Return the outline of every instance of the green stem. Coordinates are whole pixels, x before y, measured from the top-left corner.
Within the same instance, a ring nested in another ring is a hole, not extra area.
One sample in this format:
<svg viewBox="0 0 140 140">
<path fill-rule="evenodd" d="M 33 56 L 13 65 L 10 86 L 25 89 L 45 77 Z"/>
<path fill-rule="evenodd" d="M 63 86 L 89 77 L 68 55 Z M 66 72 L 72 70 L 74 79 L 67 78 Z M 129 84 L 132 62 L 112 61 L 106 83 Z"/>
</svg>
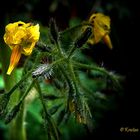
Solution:
<svg viewBox="0 0 140 140">
<path fill-rule="evenodd" d="M 89 69 L 98 71 L 103 73 L 107 75 L 109 74 L 109 72 L 103 68 L 96 66 L 85 64 L 84 64 L 77 62 L 73 61 L 73 64 L 77 67 L 85 69 Z"/>
<path fill-rule="evenodd" d="M 75 111 L 75 115 L 77 119 L 78 116 L 77 116 L 79 113 L 79 104 L 81 105 L 79 96 L 78 91 L 77 80 L 72 66 L 71 61 L 68 61 L 68 71 L 69 73 L 66 72 L 63 67 L 59 66 L 63 74 L 66 79 L 67 82 L 69 86 L 69 91 L 67 103 L 67 112 L 69 112 L 69 110 L 74 111 Z M 72 105 L 71 104 L 70 106 L 71 102 L 75 103 Z"/>
<path fill-rule="evenodd" d="M 61 49 L 60 44 L 59 42 L 56 42 L 56 46 L 58 50 L 60 56 L 63 58 L 63 53 Z"/>
<path fill-rule="evenodd" d="M 77 25 L 73 27 L 67 29 L 60 33 L 60 34 L 64 34 L 70 32 L 71 30 L 75 30 L 76 28 L 80 28 L 84 26 L 89 26 L 93 27 L 93 25 L 89 23 L 83 23 L 78 25 Z"/>
<path fill-rule="evenodd" d="M 51 51 L 51 48 L 48 47 L 45 43 L 41 42 L 37 42 L 36 45 L 37 49 L 41 51 L 42 52 L 47 52 L 49 55 Z"/>
<path fill-rule="evenodd" d="M 75 45 L 73 45 L 70 50 L 68 54 L 67 60 L 68 59 L 70 59 L 76 49 L 77 49 Z"/>
<path fill-rule="evenodd" d="M 46 108 L 46 107 L 43 97 L 40 86 L 38 82 L 39 81 L 35 81 L 35 82 L 39 95 L 41 101 L 45 114 L 47 118 L 50 118 L 50 116 Z"/>
<path fill-rule="evenodd" d="M 5 93 L 9 96 L 11 96 L 12 93 L 20 86 L 23 81 L 24 83 L 24 80 L 26 80 L 32 72 L 32 70 L 26 74 L 22 79 L 11 88 L 9 92 Z"/>
<path fill-rule="evenodd" d="M 59 140 L 58 129 L 55 124 L 55 123 L 48 112 L 48 111 L 45 104 L 42 93 L 40 86 L 37 80 L 35 82 L 39 95 L 43 108 L 45 113 L 45 117 L 49 125 L 48 127 L 51 127 L 49 128 L 52 132 L 48 132 L 49 137 L 50 135 L 50 133 L 55 134 L 52 136 L 54 136 L 56 140 Z"/>
<path fill-rule="evenodd" d="M 26 133 L 24 125 L 25 115 L 25 111 L 26 111 L 24 107 L 24 102 L 23 102 L 25 98 L 33 86 L 34 82 L 33 80 L 32 82 L 28 88 L 25 92 L 23 96 L 21 97 L 19 101 L 14 107 L 12 110 L 14 113 L 14 110 L 18 108 L 18 110 L 20 109 L 19 113 L 16 119 L 16 120 L 15 124 L 16 123 L 14 127 L 15 128 L 16 125 L 16 129 L 14 129 L 13 130 L 11 134 L 12 137 L 10 138 L 13 140 L 26 140 Z M 5 123 L 9 123 L 10 120 L 11 122 L 11 119 L 9 120 L 8 116 L 9 117 L 8 115 L 5 121 L 7 122 Z M 16 116 L 17 112 L 16 111 L 12 117 L 13 118 Z M 10 115 L 11 111 L 9 114 Z M 18 131 L 19 130 L 21 131 Z"/>
<path fill-rule="evenodd" d="M 26 133 L 25 128 L 23 124 L 24 122 L 23 121 L 25 116 L 23 115 L 25 114 L 24 111 L 23 111 L 19 112 L 19 113 L 16 119 L 11 122 L 10 131 L 10 140 L 26 140 Z M 21 109 L 24 110 L 24 108 Z"/>
<path fill-rule="evenodd" d="M 21 80 L 10 89 L 10 91 L 6 92 L 8 93 L 3 94 L 0 101 L 1 101 L 0 106 L 0 116 L 3 116 L 6 112 L 6 108 L 10 100 L 11 95 L 13 94 L 15 90 L 19 87 L 19 84 L 20 86 L 25 79 L 26 81 L 26 77 L 27 79 L 28 77 L 31 73 L 33 71 L 31 71 L 25 75 Z M 19 92 L 18 93 L 19 95 Z"/>
<path fill-rule="evenodd" d="M 85 64 L 84 64 L 77 62 L 73 61 L 73 65 L 74 63 L 75 67 L 79 67 L 80 68 L 94 70 L 102 73 L 106 75 L 106 77 L 107 75 L 109 79 L 113 82 L 113 86 L 117 89 L 121 89 L 121 87 L 118 80 L 117 79 L 113 74 L 113 73 L 108 72 L 107 70 L 101 67 L 91 65 Z"/>
<path fill-rule="evenodd" d="M 74 87 L 75 85 L 76 93 L 78 93 L 77 81 L 74 71 L 73 67 L 71 63 L 71 60 L 68 65 L 69 65 L 69 69 L 71 77 L 73 81 Z"/>
<path fill-rule="evenodd" d="M 20 99 L 18 103 L 17 102 L 17 106 L 18 104 L 22 104 L 25 98 L 31 89 L 33 87 L 34 83 L 35 80 L 33 80 L 24 94 Z"/>
<path fill-rule="evenodd" d="M 70 113 L 69 108 L 69 104 L 70 100 L 72 97 L 73 96 L 72 93 L 75 95 L 76 91 L 69 76 L 65 70 L 64 68 L 59 65 L 59 68 L 62 72 L 64 76 L 69 87 L 69 91 L 67 103 L 67 107 L 66 112 Z"/>
</svg>

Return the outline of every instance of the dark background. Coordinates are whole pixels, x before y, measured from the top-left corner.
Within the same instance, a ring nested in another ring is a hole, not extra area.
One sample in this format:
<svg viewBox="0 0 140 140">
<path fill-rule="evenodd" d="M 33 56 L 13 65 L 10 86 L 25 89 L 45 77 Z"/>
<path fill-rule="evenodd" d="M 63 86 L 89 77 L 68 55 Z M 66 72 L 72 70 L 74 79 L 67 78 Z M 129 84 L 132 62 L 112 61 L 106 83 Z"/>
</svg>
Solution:
<svg viewBox="0 0 140 140">
<path fill-rule="evenodd" d="M 92 134 L 87 134 L 84 139 L 90 136 L 93 138 L 97 138 L 101 137 L 108 138 L 126 138 L 130 137 L 131 139 L 138 138 L 139 134 L 134 132 L 130 133 L 120 132 L 120 128 L 123 127 L 136 128 L 140 129 L 139 124 L 139 117 L 140 119 L 139 110 L 140 103 L 139 92 L 139 65 L 139 61 L 138 56 L 140 55 L 138 50 L 139 46 L 139 36 L 140 21 L 139 23 L 140 14 L 139 10 L 140 8 L 138 2 L 135 0 L 131 1 L 123 0 L 64 0 L 58 0 L 55 6 L 52 6 L 53 0 L 28 0 L 12 1 L 4 1 L 0 5 L 0 27 L 1 31 L 0 36 L 2 42 L 4 32 L 4 28 L 8 21 L 13 22 L 19 20 L 29 21 L 33 20 L 40 21 L 44 26 L 48 26 L 48 22 L 51 17 L 54 17 L 60 30 L 64 30 L 67 26 L 68 28 L 69 20 L 75 17 L 85 20 L 89 17 L 92 11 L 102 12 L 110 16 L 111 20 L 111 27 L 112 25 L 111 36 L 112 42 L 114 47 L 112 51 L 105 47 L 101 45 L 97 45 L 91 49 L 84 52 L 91 56 L 99 65 L 103 62 L 105 67 L 116 72 L 117 73 L 122 75 L 125 77 L 125 81 L 122 84 L 124 89 L 123 96 L 117 100 L 117 108 L 113 111 L 109 111 L 105 113 L 103 118 L 100 123 L 100 127 Z"/>
</svg>

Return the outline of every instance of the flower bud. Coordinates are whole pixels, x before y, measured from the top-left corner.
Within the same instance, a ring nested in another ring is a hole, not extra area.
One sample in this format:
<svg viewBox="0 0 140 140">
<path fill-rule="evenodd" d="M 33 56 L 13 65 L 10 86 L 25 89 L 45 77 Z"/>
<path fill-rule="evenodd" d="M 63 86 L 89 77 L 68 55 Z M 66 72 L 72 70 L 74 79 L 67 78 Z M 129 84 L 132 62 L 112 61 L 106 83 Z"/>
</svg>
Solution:
<svg viewBox="0 0 140 140">
<path fill-rule="evenodd" d="M 77 48 L 81 48 L 83 44 L 84 45 L 85 44 L 92 33 L 92 29 L 89 27 L 88 26 L 85 30 L 77 40 L 76 39 L 75 45 Z"/>
</svg>

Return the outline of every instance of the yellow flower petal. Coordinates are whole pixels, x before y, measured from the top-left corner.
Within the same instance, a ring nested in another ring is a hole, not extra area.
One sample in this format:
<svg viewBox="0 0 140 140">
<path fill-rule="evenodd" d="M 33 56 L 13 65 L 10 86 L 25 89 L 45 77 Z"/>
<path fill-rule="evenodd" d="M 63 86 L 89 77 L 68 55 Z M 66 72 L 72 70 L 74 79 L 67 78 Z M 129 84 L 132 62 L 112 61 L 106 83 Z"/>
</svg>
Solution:
<svg viewBox="0 0 140 140">
<path fill-rule="evenodd" d="M 92 45 L 96 43 L 95 42 L 93 38 L 89 38 L 87 42 L 87 43 Z"/>
<path fill-rule="evenodd" d="M 16 45 L 21 43 L 23 39 L 23 37 L 24 39 L 26 35 L 26 31 L 24 27 L 25 23 L 24 23 L 20 21 L 20 22 L 11 23 L 6 26 L 5 31 L 4 40 L 7 45 Z"/>
<path fill-rule="evenodd" d="M 30 49 L 34 49 L 35 44 L 39 39 L 40 35 L 39 28 L 39 24 L 35 25 L 34 25 L 30 23 L 26 23 L 19 21 L 20 22 L 11 23 L 7 25 L 5 29 L 4 40 L 6 44 L 10 46 L 11 49 L 15 48 L 14 47 L 14 45 L 18 45 L 22 46 L 22 49 L 26 50 L 27 47 L 28 49 L 27 54 L 26 53 L 26 51 L 22 51 L 25 55 L 32 54 L 28 52 L 30 51 L 28 50 L 30 50 L 31 53 L 32 51 Z M 30 47 L 32 48 L 29 49 L 29 47 Z M 34 46 L 33 45 L 34 43 Z"/>
<path fill-rule="evenodd" d="M 25 47 L 23 47 L 22 53 L 25 55 L 30 55 L 31 54 L 36 43 L 37 42 L 34 42 Z M 28 48 L 28 46 L 29 46 L 29 47 Z"/>
<path fill-rule="evenodd" d="M 27 30 L 27 35 L 29 38 L 27 39 L 31 42 L 37 42 L 39 39 L 40 34 L 39 29 L 39 24 L 36 24 L 38 25 L 28 27 Z"/>
<path fill-rule="evenodd" d="M 18 63 L 20 59 L 21 55 L 21 46 L 17 45 L 13 48 L 12 53 L 10 60 L 10 63 L 7 73 L 9 76 Z"/>
<path fill-rule="evenodd" d="M 34 48 L 36 43 L 39 39 L 40 35 L 39 28 L 39 24 L 35 25 L 34 25 L 31 23 L 25 23 L 21 21 L 17 22 L 8 24 L 5 28 L 4 40 L 7 45 L 13 50 L 12 53 L 10 63 L 10 65 L 8 69 L 7 74 L 10 74 L 17 64 L 18 63 L 22 52 L 25 55 L 30 55 L 32 53 L 33 49 Z"/>
<path fill-rule="evenodd" d="M 90 18 L 89 19 L 89 24 L 90 22 L 93 26 L 92 31 L 93 32 L 91 36 L 88 41 L 89 44 L 93 45 L 101 41 L 102 40 L 107 44 L 110 49 L 112 49 L 112 44 L 109 36 L 110 30 L 110 17 L 105 15 L 101 13 L 95 13 L 97 14 L 92 14 Z"/>
<path fill-rule="evenodd" d="M 105 35 L 103 38 L 104 43 L 111 49 L 113 48 L 109 35 Z"/>
</svg>

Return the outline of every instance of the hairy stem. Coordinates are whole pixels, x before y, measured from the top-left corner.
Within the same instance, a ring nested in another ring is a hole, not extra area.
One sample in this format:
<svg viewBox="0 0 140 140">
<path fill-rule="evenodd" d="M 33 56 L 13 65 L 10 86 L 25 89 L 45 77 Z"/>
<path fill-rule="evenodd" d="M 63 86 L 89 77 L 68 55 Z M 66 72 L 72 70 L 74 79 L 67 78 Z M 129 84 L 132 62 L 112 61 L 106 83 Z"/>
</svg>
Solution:
<svg viewBox="0 0 140 140">
<path fill-rule="evenodd" d="M 48 111 L 45 104 L 42 93 L 40 86 L 37 80 L 35 82 L 37 89 L 37 90 L 39 94 L 40 99 L 42 104 L 45 115 L 45 121 L 47 121 L 49 125 L 48 127 L 50 127 L 50 130 L 53 132 L 48 132 L 48 136 L 50 136 L 50 133 L 53 133 L 56 140 L 59 140 L 58 129 L 55 124 L 55 123 L 48 112 Z"/>
<path fill-rule="evenodd" d="M 73 61 L 73 65 L 74 63 L 75 67 L 78 67 L 82 69 L 88 69 L 97 71 L 102 73 L 106 75 L 107 77 L 108 75 L 108 78 L 112 81 L 114 86 L 118 89 L 121 89 L 121 87 L 118 80 L 114 77 L 113 73 L 108 72 L 107 70 L 101 67 L 91 65 L 85 64 L 84 64 L 77 62 Z"/>
<path fill-rule="evenodd" d="M 80 28 L 85 26 L 89 26 L 93 27 L 93 25 L 89 23 L 84 23 L 77 25 L 73 27 L 69 28 L 59 34 L 64 34 L 70 32 L 71 30 L 75 30 L 76 28 Z"/>
</svg>

